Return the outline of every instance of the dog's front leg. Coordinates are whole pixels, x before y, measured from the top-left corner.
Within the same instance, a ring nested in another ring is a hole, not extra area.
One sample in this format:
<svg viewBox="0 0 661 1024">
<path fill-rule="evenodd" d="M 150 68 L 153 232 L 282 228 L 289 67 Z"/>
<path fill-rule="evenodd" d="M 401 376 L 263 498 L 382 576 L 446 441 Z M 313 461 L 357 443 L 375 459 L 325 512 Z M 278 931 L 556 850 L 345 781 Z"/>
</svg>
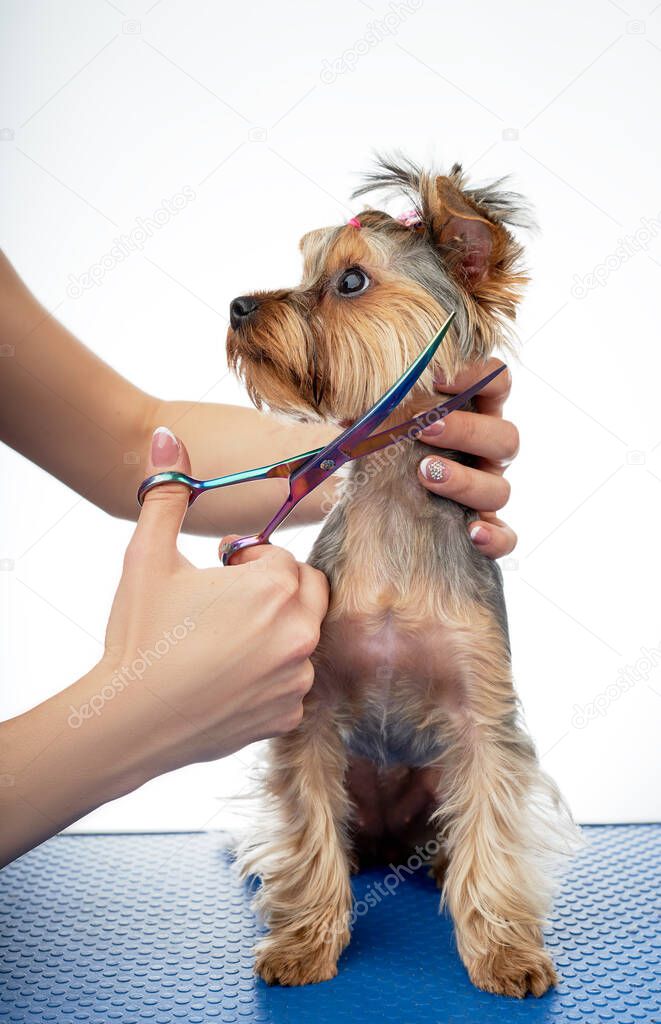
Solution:
<svg viewBox="0 0 661 1024">
<path fill-rule="evenodd" d="M 557 981 L 552 961 L 543 945 L 542 926 L 550 906 L 551 886 L 544 857 L 553 841 L 553 819 L 557 819 L 556 789 L 539 768 L 532 743 L 517 722 L 509 659 L 496 625 L 487 628 L 484 621 L 459 641 L 465 702 L 450 731 L 445 756 L 442 805 L 436 817 L 445 824 L 447 843 L 443 896 L 453 919 L 458 950 L 475 986 L 494 993 L 523 997 L 528 990 L 538 997 Z"/>
<path fill-rule="evenodd" d="M 256 898 L 256 906 L 271 931 L 256 948 L 256 971 L 269 983 L 298 985 L 328 980 L 337 974 L 337 959 L 348 942 L 351 895 L 344 825 L 349 811 L 344 786 L 346 754 L 329 709 L 308 704 L 303 722 L 296 731 L 271 742 L 268 786 L 274 806 L 274 820 L 269 833 L 258 837 L 256 846 L 244 857 L 244 869 L 261 875 L 262 886 Z"/>
<path fill-rule="evenodd" d="M 456 770 L 464 775 L 463 798 L 447 830 L 449 858 L 445 873 L 443 895 L 453 919 L 458 950 L 474 985 L 494 993 L 523 997 L 528 990 L 538 997 L 557 981 L 553 964 L 543 946 L 542 927 L 548 907 L 548 880 L 542 877 L 534 862 L 536 836 L 526 834 L 524 826 L 526 795 L 518 780 L 506 779 L 502 761 L 507 758 L 506 750 L 495 745 L 478 731 L 470 737 Z M 519 790 L 517 796 L 508 791 L 512 786 Z"/>
</svg>

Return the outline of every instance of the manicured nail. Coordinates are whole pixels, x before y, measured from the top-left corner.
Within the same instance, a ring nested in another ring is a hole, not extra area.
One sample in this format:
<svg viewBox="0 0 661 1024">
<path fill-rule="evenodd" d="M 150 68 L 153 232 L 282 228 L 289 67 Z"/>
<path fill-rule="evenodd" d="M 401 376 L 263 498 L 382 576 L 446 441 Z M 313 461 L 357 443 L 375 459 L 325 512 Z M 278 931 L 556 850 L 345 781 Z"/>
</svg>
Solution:
<svg viewBox="0 0 661 1024">
<path fill-rule="evenodd" d="M 173 465 L 177 462 L 180 452 L 179 442 L 172 432 L 167 427 L 161 426 L 155 429 L 152 439 L 151 454 L 151 460 L 154 467 L 165 467 Z"/>
<path fill-rule="evenodd" d="M 470 528 L 469 533 L 471 540 L 478 545 L 483 545 L 489 542 L 490 538 L 489 531 L 477 524 Z"/>
<path fill-rule="evenodd" d="M 421 461 L 420 466 L 420 470 L 422 474 L 427 480 L 437 483 L 445 482 L 448 478 L 449 474 L 449 470 L 447 464 L 440 458 L 433 456 L 428 456 Z"/>
<path fill-rule="evenodd" d="M 422 431 L 421 436 L 424 437 L 437 437 L 445 430 L 446 424 L 446 419 L 442 418 L 432 423 Z"/>
</svg>

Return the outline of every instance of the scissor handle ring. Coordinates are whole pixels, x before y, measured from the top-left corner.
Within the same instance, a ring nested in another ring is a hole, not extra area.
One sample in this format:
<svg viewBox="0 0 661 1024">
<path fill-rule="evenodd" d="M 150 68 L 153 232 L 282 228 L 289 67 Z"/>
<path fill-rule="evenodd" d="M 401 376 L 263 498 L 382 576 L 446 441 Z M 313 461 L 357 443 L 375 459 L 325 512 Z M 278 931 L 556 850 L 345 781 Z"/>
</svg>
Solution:
<svg viewBox="0 0 661 1024">
<path fill-rule="evenodd" d="M 190 491 L 188 503 L 189 507 L 197 497 L 200 492 L 201 488 L 200 482 L 189 476 L 178 471 L 165 471 L 146 478 L 141 484 L 138 491 L 137 498 L 139 505 L 143 505 L 146 494 L 155 487 L 168 483 L 177 483 L 185 485 Z"/>
<path fill-rule="evenodd" d="M 231 557 L 238 552 L 250 547 L 270 543 L 269 540 L 257 535 L 249 536 L 238 538 L 232 541 L 224 542 L 221 546 L 221 562 L 223 566 L 229 565 Z"/>
</svg>

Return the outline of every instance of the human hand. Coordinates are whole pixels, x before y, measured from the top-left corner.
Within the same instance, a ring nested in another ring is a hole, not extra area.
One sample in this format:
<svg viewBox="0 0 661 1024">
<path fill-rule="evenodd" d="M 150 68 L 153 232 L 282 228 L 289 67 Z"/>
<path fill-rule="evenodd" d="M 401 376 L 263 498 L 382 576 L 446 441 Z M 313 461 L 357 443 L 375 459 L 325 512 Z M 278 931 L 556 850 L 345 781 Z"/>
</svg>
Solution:
<svg viewBox="0 0 661 1024">
<path fill-rule="evenodd" d="M 196 569 L 177 549 L 177 538 L 188 503 L 188 490 L 182 485 L 164 484 L 147 493 L 135 532 L 126 553 L 123 572 L 108 624 L 104 662 L 117 678 L 130 678 L 132 666 L 148 664 L 138 681 L 127 687 L 126 721 L 137 746 L 144 746 L 144 770 L 148 778 L 188 763 L 217 758 L 256 740 L 286 732 L 301 722 L 303 698 L 313 684 L 313 670 L 310 657 L 318 641 L 320 625 L 327 608 L 328 586 L 324 575 L 309 566 L 299 564 L 289 553 L 277 547 L 259 546 L 243 553 L 237 565 L 207 569 Z M 190 474 L 189 458 L 183 444 L 161 427 L 154 434 L 149 474 L 171 468 Z"/>
<path fill-rule="evenodd" d="M 495 514 L 509 500 L 510 486 L 503 476 L 505 470 L 518 453 L 519 435 L 514 424 L 502 418 L 502 410 L 511 388 L 511 373 L 506 370 L 489 383 L 474 399 L 475 411 L 458 411 L 432 425 L 419 436 L 421 441 L 439 448 L 473 454 L 477 460 L 475 467 L 464 466 L 450 459 L 431 456 L 421 462 L 418 476 L 425 487 L 432 492 L 454 500 L 478 511 L 479 518 L 469 525 L 471 539 L 478 549 L 492 559 L 508 555 L 515 548 L 517 537 L 513 530 Z M 451 385 L 439 382 L 437 386 L 445 395 L 457 394 L 500 365 L 498 360 L 490 359 L 485 363 L 476 364 L 461 372 Z"/>
</svg>

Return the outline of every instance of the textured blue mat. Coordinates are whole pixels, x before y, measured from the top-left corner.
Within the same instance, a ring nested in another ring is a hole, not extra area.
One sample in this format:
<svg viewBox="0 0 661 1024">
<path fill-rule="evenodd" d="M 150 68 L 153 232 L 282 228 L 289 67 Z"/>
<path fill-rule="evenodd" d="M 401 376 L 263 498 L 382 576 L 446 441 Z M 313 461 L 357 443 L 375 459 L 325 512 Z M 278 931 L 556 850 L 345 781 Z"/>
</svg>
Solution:
<svg viewBox="0 0 661 1024">
<path fill-rule="evenodd" d="M 42 1024 L 57 1022 L 201 1024 L 208 1021 L 319 1024 L 356 1020 L 364 1024 L 458 1024 L 462 1022 L 542 1021 L 557 1024 L 654 1024 L 661 1021 L 661 922 L 659 912 L 661 872 L 661 826 L 619 826 L 586 828 L 589 846 L 577 862 L 558 903 L 549 938 L 562 979 L 559 989 L 538 1000 L 529 997 L 522 1001 L 480 993 L 471 986 L 456 953 L 449 921 L 438 915 L 436 887 L 419 871 L 357 919 L 352 944 L 341 960 L 339 976 L 331 982 L 295 989 L 270 988 L 252 977 L 250 948 L 259 930 L 218 835 L 98 836 L 56 838 L 0 873 L 0 1021 Z M 358 899 L 383 876 L 372 871 L 354 881 Z"/>
</svg>

